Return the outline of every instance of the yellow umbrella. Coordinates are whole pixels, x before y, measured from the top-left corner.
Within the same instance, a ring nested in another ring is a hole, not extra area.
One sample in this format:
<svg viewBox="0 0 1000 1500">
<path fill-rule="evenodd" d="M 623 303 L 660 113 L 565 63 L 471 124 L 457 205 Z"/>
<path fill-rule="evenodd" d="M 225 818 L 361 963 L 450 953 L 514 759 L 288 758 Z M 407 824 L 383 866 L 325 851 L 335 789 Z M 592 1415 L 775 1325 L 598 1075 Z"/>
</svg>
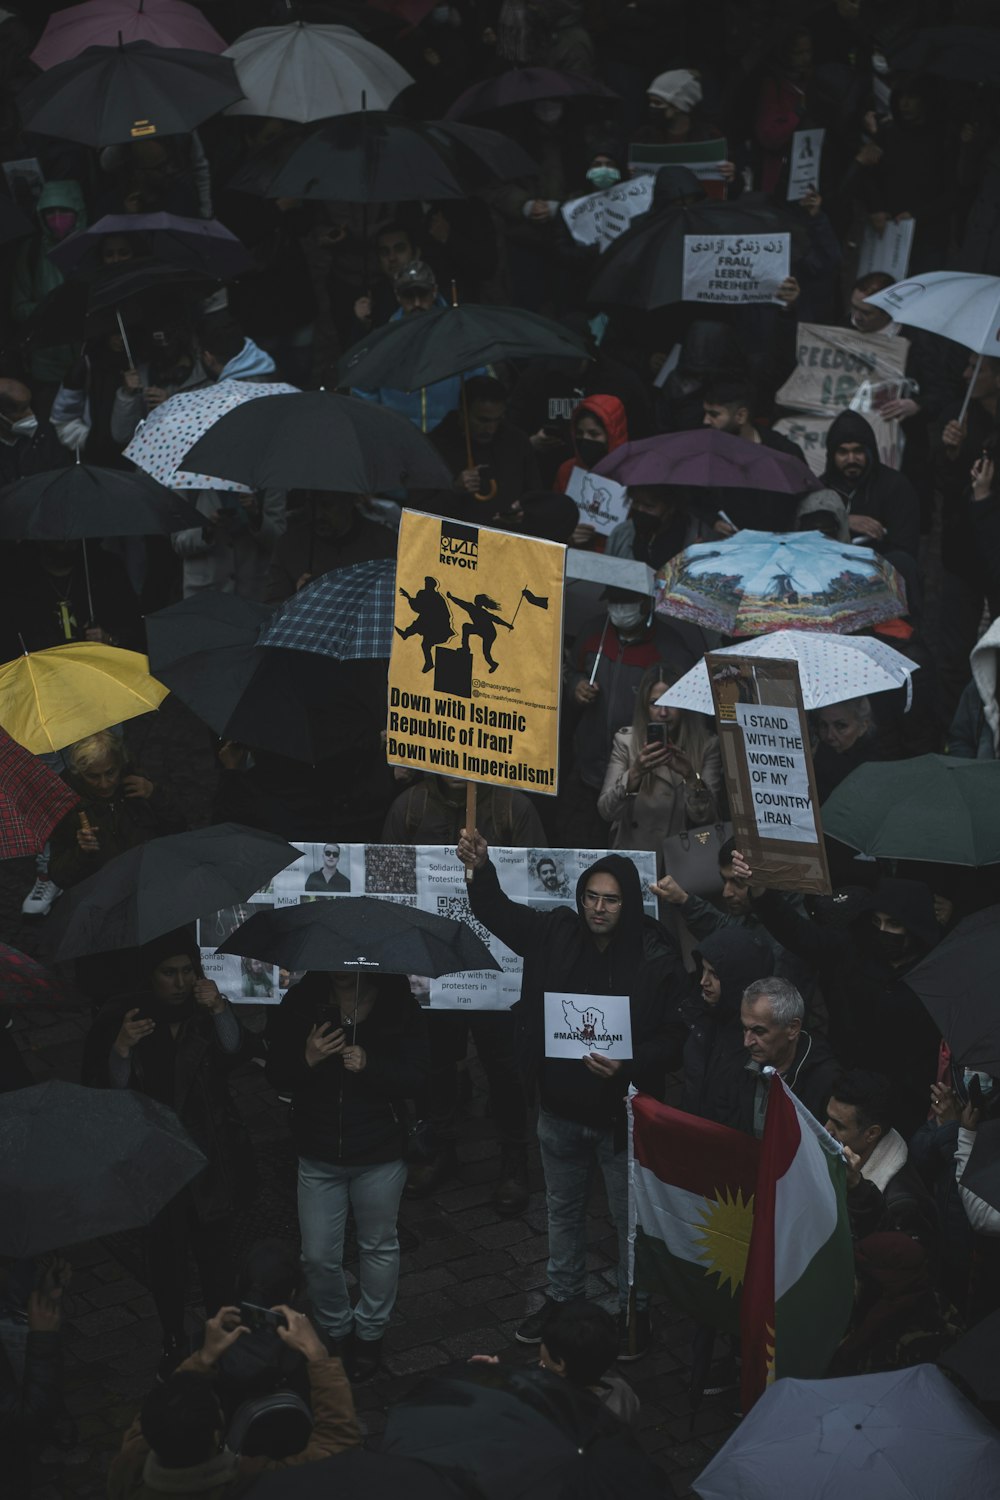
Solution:
<svg viewBox="0 0 1000 1500">
<path fill-rule="evenodd" d="M 84 641 L 26 654 L 0 667 L 0 725 L 24 748 L 36 754 L 57 750 L 105 728 L 157 708 L 169 690 L 149 674 L 147 657 L 136 652 Z"/>
</svg>

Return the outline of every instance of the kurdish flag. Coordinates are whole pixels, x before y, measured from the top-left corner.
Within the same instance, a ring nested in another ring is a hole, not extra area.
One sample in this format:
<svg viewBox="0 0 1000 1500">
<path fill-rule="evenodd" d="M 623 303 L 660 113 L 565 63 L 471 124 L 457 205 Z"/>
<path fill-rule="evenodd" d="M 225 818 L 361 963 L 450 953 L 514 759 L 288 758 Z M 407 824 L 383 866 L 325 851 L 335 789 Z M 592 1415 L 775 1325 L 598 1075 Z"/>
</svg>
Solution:
<svg viewBox="0 0 1000 1500">
<path fill-rule="evenodd" d="M 845 1168 L 839 1146 L 773 1073 L 762 1140 L 668 1107 L 643 1094 L 630 1095 L 630 1282 L 647 1290 L 662 1292 L 698 1322 L 741 1336 L 744 1410 L 748 1410 L 770 1382 L 779 1377 L 821 1378 L 847 1326 L 854 1297 L 854 1257 L 846 1206 Z"/>
<path fill-rule="evenodd" d="M 849 1322 L 854 1294 L 854 1255 L 846 1205 L 846 1168 L 840 1148 L 776 1073 L 772 1073 L 756 1185 L 753 1231 L 745 1268 L 741 1315 L 742 1399 L 746 1412 L 769 1384 L 779 1377 L 822 1378 Z"/>
<path fill-rule="evenodd" d="M 646 1289 L 662 1292 L 699 1322 L 737 1334 L 740 1329 L 740 1298 L 753 1225 L 753 1204 L 761 1145 L 754 1137 L 662 1104 L 645 1094 L 630 1096 L 630 1281 Z"/>
</svg>

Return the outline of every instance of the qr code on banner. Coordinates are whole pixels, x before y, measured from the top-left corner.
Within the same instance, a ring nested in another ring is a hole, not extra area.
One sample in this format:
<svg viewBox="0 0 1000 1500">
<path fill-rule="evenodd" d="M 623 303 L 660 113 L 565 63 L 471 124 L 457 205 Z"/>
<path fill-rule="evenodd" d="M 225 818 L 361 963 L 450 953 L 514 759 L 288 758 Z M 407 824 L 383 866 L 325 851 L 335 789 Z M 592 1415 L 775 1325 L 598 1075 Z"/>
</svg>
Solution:
<svg viewBox="0 0 1000 1500">
<path fill-rule="evenodd" d="M 443 917 L 461 921 L 471 929 L 488 948 L 494 940 L 488 929 L 472 915 L 468 900 L 459 896 L 438 896 L 437 901 L 438 914 Z"/>
</svg>

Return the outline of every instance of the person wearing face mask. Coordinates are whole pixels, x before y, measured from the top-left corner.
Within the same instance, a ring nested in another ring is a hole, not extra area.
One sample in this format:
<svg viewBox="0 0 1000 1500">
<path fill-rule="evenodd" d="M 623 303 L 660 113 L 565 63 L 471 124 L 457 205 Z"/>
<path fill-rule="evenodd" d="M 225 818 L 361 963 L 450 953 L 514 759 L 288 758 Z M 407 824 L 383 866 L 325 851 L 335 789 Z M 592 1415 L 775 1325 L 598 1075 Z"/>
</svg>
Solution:
<svg viewBox="0 0 1000 1500">
<path fill-rule="evenodd" d="M 654 614 L 652 598 L 612 586 L 605 590 L 606 611 L 584 623 L 577 636 L 564 677 L 567 697 L 573 705 L 567 729 L 572 735 L 572 760 L 562 780 L 557 806 L 561 842 L 566 846 L 600 848 L 609 847 L 610 829 L 598 806 L 615 737 L 623 724 L 631 722 L 636 710 L 636 697 L 645 674 L 654 666 L 674 679 L 689 668 L 704 650 L 700 633 L 685 624 Z"/>
<path fill-rule="evenodd" d="M 32 390 L 20 380 L 0 377 L 0 487 L 23 477 L 61 466 L 67 462 L 67 456 L 48 422 L 40 422 L 34 410 Z"/>
<path fill-rule="evenodd" d="M 165 1338 L 160 1373 L 163 1378 L 190 1352 L 184 1328 L 189 1250 L 193 1252 L 199 1269 L 205 1311 L 210 1317 L 233 1300 L 234 1268 L 230 1252 L 229 1223 L 251 1187 L 252 1161 L 249 1144 L 229 1095 L 228 1078 L 234 1067 L 249 1054 L 249 1042 L 227 996 L 202 974 L 199 951 L 190 929 L 166 933 L 140 949 L 136 959 L 137 986 L 127 995 L 107 1004 L 97 1015 L 85 1044 L 82 1081 L 92 1087 L 133 1089 L 175 1110 L 182 1125 L 208 1159 L 204 1170 L 157 1214 L 144 1233 L 148 1282 Z"/>
<path fill-rule="evenodd" d="M 585 397 L 573 411 L 570 421 L 570 432 L 575 455 L 563 463 L 557 472 L 554 487 L 557 492 L 564 493 L 573 470 L 579 468 L 590 471 L 603 458 L 630 440 L 625 406 L 616 396 L 598 394 Z M 592 528 L 580 526 L 579 531 L 593 534 Z"/>
<path fill-rule="evenodd" d="M 607 539 L 605 550 L 609 555 L 630 558 L 643 562 L 657 570 L 686 547 L 711 535 L 709 528 L 698 520 L 685 503 L 686 492 L 682 487 L 669 485 L 631 485 L 628 491 L 630 505 L 627 517 L 614 528 Z"/>
<path fill-rule="evenodd" d="M 697 75 L 689 69 L 682 68 L 663 72 L 653 79 L 646 89 L 647 123 L 634 135 L 635 142 L 665 145 L 691 145 L 722 138 L 720 131 L 703 119 L 699 110 L 703 95 L 701 84 Z M 728 184 L 736 177 L 736 165 L 729 160 L 718 164 L 719 176 Z"/>
<path fill-rule="evenodd" d="M 87 216 L 83 193 L 78 183 L 71 180 L 47 182 L 39 195 L 36 206 L 39 234 L 24 242 L 17 254 L 11 281 L 10 306 L 14 324 L 22 324 L 31 316 L 45 297 L 63 283 L 64 277 L 47 253 L 57 244 L 73 233 L 87 227 Z M 37 386 L 55 388 L 79 351 L 70 343 L 38 347 L 33 339 L 27 355 L 27 367 Z M 51 400 L 51 390 L 43 393 Z"/>
</svg>

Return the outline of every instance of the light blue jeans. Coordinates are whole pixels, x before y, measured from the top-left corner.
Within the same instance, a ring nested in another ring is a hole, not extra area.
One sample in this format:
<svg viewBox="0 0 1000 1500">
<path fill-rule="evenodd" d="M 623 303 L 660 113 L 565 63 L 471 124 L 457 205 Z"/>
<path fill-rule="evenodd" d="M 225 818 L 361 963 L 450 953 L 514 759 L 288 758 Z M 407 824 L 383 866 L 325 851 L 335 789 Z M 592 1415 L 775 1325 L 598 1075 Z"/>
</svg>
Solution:
<svg viewBox="0 0 1000 1500">
<path fill-rule="evenodd" d="M 559 1303 L 584 1297 L 586 1277 L 586 1227 L 587 1203 L 595 1171 L 599 1168 L 604 1180 L 609 1209 L 618 1234 L 619 1254 L 617 1277 L 620 1309 L 628 1308 L 628 1153 L 624 1150 L 615 1154 L 612 1128 L 599 1129 L 553 1115 L 542 1108 L 539 1112 L 537 1131 L 546 1191 L 549 1249 L 547 1268 L 549 1296 Z M 644 1305 L 646 1299 L 640 1296 L 637 1304 Z"/>
<path fill-rule="evenodd" d="M 298 1210 L 302 1244 L 302 1257 L 309 1293 L 319 1326 L 333 1338 L 344 1338 L 354 1327 L 360 1341 L 381 1339 L 395 1304 L 399 1274 L 398 1207 L 408 1174 L 403 1160 L 372 1165 L 342 1166 L 318 1160 L 300 1158 L 298 1173 Z M 349 1208 L 354 1213 L 360 1257 L 360 1298 L 353 1313 L 343 1269 L 343 1246 Z"/>
</svg>

